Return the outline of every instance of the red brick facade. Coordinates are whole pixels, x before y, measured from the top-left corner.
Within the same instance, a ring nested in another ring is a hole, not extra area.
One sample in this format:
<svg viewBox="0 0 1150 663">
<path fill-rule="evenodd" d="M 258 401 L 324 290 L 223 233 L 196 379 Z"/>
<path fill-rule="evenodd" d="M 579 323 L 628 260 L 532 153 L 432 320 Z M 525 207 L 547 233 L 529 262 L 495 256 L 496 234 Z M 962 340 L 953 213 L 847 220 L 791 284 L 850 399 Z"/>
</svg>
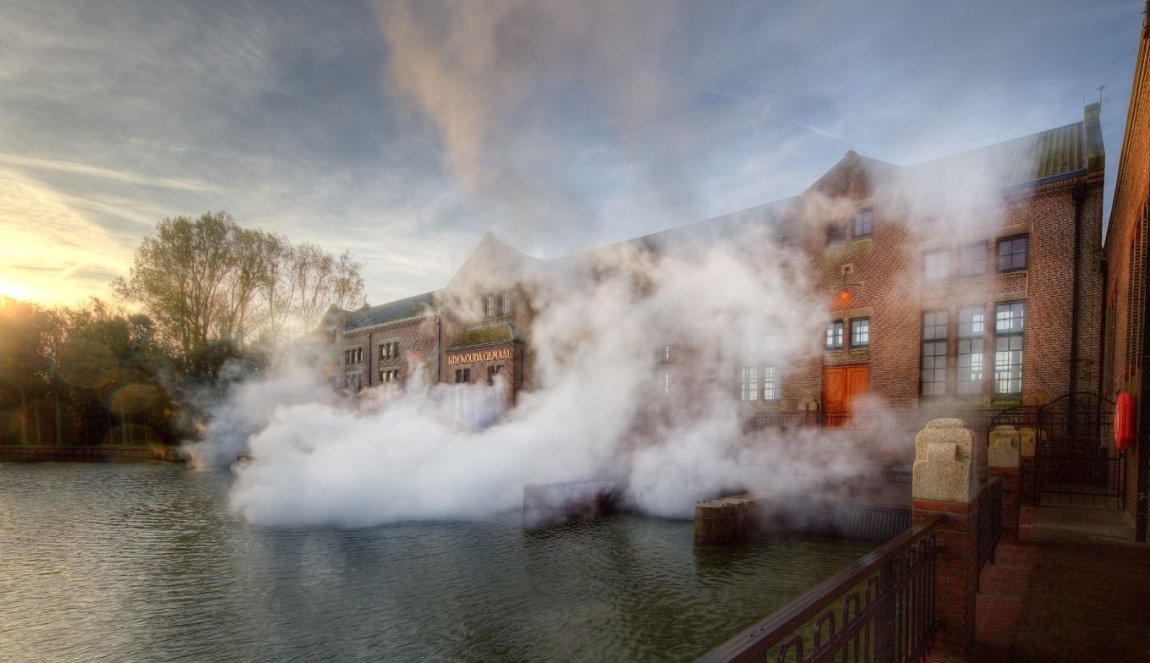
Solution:
<svg viewBox="0 0 1150 663">
<path fill-rule="evenodd" d="M 1113 400 L 1121 391 L 1134 395 L 1136 406 L 1136 442 L 1126 457 L 1126 506 L 1128 515 L 1135 519 L 1137 540 L 1148 542 L 1146 496 L 1150 489 L 1150 468 L 1150 410 L 1143 370 L 1146 353 L 1147 273 L 1147 211 L 1150 204 L 1150 32 L 1144 24 L 1136 62 L 1130 103 L 1112 207 L 1105 243 L 1106 286 L 1105 295 L 1105 316 L 1104 395 Z"/>
</svg>

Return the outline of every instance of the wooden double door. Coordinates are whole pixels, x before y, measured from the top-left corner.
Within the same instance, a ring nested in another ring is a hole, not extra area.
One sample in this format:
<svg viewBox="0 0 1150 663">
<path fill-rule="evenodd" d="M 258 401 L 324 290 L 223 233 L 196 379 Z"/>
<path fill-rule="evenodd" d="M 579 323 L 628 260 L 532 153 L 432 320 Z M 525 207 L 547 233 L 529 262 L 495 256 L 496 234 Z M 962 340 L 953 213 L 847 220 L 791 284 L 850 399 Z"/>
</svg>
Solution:
<svg viewBox="0 0 1150 663">
<path fill-rule="evenodd" d="M 823 408 L 825 424 L 829 426 L 840 426 L 849 421 L 852 401 L 868 392 L 869 376 L 868 364 L 825 367 L 823 379 Z"/>
</svg>

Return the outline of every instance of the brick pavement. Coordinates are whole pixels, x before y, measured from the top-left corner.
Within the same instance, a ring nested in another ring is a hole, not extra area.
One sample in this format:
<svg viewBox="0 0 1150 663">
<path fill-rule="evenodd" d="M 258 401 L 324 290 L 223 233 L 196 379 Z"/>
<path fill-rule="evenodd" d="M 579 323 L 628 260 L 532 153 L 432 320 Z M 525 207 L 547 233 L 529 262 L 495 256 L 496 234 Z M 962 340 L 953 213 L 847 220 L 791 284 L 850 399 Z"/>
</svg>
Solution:
<svg viewBox="0 0 1150 663">
<path fill-rule="evenodd" d="M 986 566 L 981 575 L 976 617 L 977 640 L 976 661 L 1020 663 L 1074 661 L 1097 661 L 1111 663 L 1150 662 L 1150 614 L 1144 610 L 1145 597 L 1150 596 L 1150 546 L 1064 541 L 1003 542 L 997 547 L 995 564 Z"/>
</svg>

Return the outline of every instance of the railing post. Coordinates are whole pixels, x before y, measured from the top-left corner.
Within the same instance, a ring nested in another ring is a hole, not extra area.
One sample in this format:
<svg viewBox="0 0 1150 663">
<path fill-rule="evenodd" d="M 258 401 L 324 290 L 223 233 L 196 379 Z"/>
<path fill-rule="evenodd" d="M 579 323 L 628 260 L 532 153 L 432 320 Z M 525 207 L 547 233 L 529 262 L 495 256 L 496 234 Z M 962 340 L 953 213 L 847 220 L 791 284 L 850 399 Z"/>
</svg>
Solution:
<svg viewBox="0 0 1150 663">
<path fill-rule="evenodd" d="M 996 426 L 989 435 L 988 468 L 990 477 L 1000 476 L 1003 482 L 1002 505 L 1002 526 L 1004 531 L 1017 536 L 1022 495 L 1021 456 L 1021 441 L 1019 431 L 1013 426 Z"/>
<path fill-rule="evenodd" d="M 881 566 L 878 579 L 878 593 L 880 604 L 875 620 L 875 663 L 892 663 L 896 660 L 895 637 L 895 603 L 897 598 L 896 593 L 896 559 L 887 562 Z"/>
<path fill-rule="evenodd" d="M 978 510 L 979 480 L 973 445 L 975 435 L 958 419 L 938 419 L 930 422 L 915 436 L 916 454 L 912 481 L 914 520 L 922 523 L 940 516 L 942 520 L 937 540 L 940 547 L 935 562 L 934 585 L 935 615 L 939 623 L 931 655 L 936 660 L 966 661 L 972 657 L 975 641 L 975 604 L 978 580 Z"/>
</svg>

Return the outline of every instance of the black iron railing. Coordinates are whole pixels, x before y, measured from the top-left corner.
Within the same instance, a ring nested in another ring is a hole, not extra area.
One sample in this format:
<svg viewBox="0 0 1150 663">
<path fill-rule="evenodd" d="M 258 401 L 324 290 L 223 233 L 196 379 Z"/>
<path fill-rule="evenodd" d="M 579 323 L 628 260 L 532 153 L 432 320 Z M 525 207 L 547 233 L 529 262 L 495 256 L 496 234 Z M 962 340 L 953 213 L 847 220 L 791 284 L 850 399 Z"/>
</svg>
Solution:
<svg viewBox="0 0 1150 663">
<path fill-rule="evenodd" d="M 921 661 L 929 650 L 936 627 L 934 612 L 934 562 L 937 549 L 936 530 L 940 521 L 936 519 L 906 531 L 774 613 L 703 656 L 698 661 L 768 661 L 804 663 L 828 661 Z"/>
<path fill-rule="evenodd" d="M 1001 537 L 1003 514 L 1003 479 L 999 475 L 983 483 L 980 492 L 978 502 L 978 565 L 979 571 L 987 563 L 993 561 L 995 547 Z"/>
</svg>

